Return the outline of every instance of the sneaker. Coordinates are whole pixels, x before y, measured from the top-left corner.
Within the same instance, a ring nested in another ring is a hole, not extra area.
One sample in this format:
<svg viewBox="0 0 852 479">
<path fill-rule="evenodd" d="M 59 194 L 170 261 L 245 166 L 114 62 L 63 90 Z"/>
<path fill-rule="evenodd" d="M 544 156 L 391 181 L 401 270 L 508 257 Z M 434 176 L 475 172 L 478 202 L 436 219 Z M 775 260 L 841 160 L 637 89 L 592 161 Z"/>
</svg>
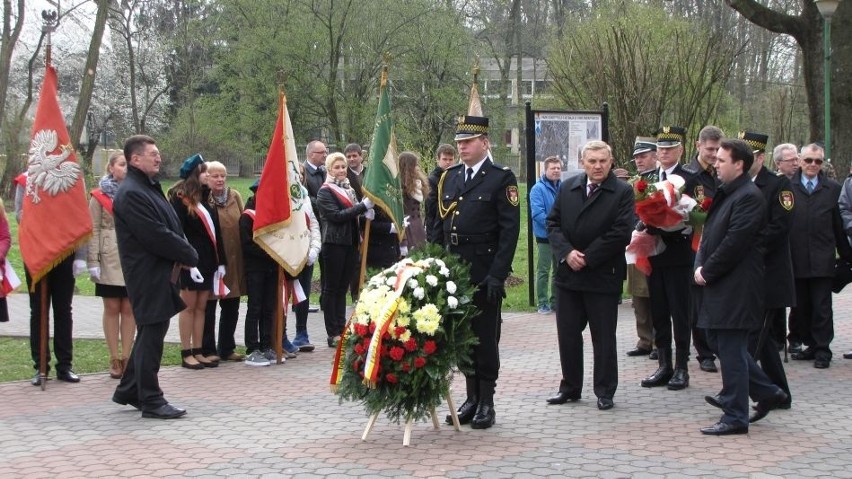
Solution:
<svg viewBox="0 0 852 479">
<path fill-rule="evenodd" d="M 540 306 L 538 309 L 538 314 L 544 315 L 549 314 L 553 312 L 551 308 L 550 307 L 545 305 L 546 306 Z"/>
<path fill-rule="evenodd" d="M 314 345 L 310 343 L 309 339 L 306 337 L 297 337 L 292 341 L 292 345 L 298 348 L 298 352 L 309 352 L 314 351 L 315 347 Z"/>
<path fill-rule="evenodd" d="M 282 344 L 282 348 L 286 354 L 293 354 L 293 357 L 295 357 L 295 353 L 299 352 L 299 348 L 289 341 L 288 337 L 284 337 Z M 290 356 L 284 356 L 289 357 Z"/>
<path fill-rule="evenodd" d="M 271 363 L 277 361 L 277 355 L 273 349 L 267 349 L 263 354 Z M 282 362 L 295 357 L 295 355 L 290 355 L 285 350 L 283 352 Z"/>
<path fill-rule="evenodd" d="M 257 350 L 251 353 L 244 361 L 246 365 L 251 366 L 270 366 L 270 360 L 266 358 L 262 351 Z"/>
</svg>

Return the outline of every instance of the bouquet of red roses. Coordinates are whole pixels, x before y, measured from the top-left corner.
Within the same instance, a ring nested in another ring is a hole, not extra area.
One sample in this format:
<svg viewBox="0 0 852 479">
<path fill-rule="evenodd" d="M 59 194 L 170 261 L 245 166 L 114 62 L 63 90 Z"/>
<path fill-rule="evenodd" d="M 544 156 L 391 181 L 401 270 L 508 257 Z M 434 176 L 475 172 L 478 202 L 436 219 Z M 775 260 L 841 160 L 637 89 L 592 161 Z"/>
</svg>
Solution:
<svg viewBox="0 0 852 479">
<path fill-rule="evenodd" d="M 707 218 L 707 214 L 712 203 L 712 198 L 708 197 L 704 197 L 699 204 L 698 202 L 689 212 L 688 219 L 686 223 L 687 224 L 693 227 L 694 231 L 692 243 L 692 249 L 697 252 L 703 230 L 703 226 L 705 223 Z"/>
<path fill-rule="evenodd" d="M 653 183 L 641 178 L 634 182 L 635 211 L 640 219 L 645 225 L 669 231 L 674 231 L 684 228 L 688 214 L 696 204 L 695 200 L 685 195 L 680 195 L 685 183 L 679 175 L 669 175 L 668 179 L 664 181 Z"/>
</svg>

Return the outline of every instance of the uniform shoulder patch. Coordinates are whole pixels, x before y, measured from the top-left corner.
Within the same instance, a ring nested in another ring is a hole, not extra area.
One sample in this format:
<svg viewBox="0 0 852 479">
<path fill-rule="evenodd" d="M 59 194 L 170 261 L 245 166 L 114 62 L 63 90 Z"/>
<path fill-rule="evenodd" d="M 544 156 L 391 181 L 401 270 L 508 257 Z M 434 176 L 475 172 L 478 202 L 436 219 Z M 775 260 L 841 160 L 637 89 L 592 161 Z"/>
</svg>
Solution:
<svg viewBox="0 0 852 479">
<path fill-rule="evenodd" d="M 519 195 L 517 186 L 512 185 L 506 188 L 506 195 L 508 200 L 511 205 L 515 206 L 519 206 Z"/>
<path fill-rule="evenodd" d="M 779 194 L 778 198 L 781 205 L 785 210 L 789 211 L 793 209 L 794 205 L 794 196 L 792 191 L 786 190 L 782 190 Z"/>
</svg>

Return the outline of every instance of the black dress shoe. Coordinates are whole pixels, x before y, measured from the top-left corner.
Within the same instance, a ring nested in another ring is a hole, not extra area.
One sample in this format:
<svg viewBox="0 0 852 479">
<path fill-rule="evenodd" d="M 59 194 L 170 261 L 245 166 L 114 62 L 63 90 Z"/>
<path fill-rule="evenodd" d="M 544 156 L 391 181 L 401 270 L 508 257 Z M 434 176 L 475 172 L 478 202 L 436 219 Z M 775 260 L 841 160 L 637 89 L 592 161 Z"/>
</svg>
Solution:
<svg viewBox="0 0 852 479">
<path fill-rule="evenodd" d="M 634 349 L 627 352 L 626 355 L 631 357 L 649 355 L 651 354 L 651 350 L 647 349 L 639 348 L 638 347 Z"/>
<path fill-rule="evenodd" d="M 748 433 L 748 426 L 737 426 L 721 422 L 719 422 L 711 426 L 705 427 L 700 429 L 701 433 L 708 435 L 723 435 L 746 434 Z"/>
<path fill-rule="evenodd" d="M 851 351 L 844 353 L 843 356 L 846 359 L 852 359 L 852 351 Z"/>
<path fill-rule="evenodd" d="M 683 368 L 675 368 L 673 376 L 667 384 L 667 388 L 670 390 L 681 390 L 687 388 L 689 384 L 689 375 L 687 369 Z"/>
<path fill-rule="evenodd" d="M 558 392 L 557 394 L 551 397 L 546 400 L 548 404 L 557 405 L 563 404 L 569 402 L 575 402 L 579 400 L 579 397 L 569 395 L 567 392 Z"/>
<path fill-rule="evenodd" d="M 666 385 L 672 377 L 674 373 L 671 368 L 663 367 L 659 367 L 651 376 L 644 378 L 641 382 L 641 387 L 657 387 Z"/>
<path fill-rule="evenodd" d="M 830 364 L 830 359 L 820 358 L 816 358 L 814 362 L 814 367 L 817 368 L 821 369 L 825 369 L 829 368 Z"/>
<path fill-rule="evenodd" d="M 141 410 L 141 407 L 137 400 L 133 399 L 126 399 L 116 395 L 113 395 L 112 400 L 115 403 L 121 405 L 129 405 L 133 407 L 138 410 Z"/>
<path fill-rule="evenodd" d="M 718 372 L 718 370 L 714 360 L 710 358 L 705 358 L 700 361 L 700 370 L 707 372 L 714 372 L 712 373 Z"/>
<path fill-rule="evenodd" d="M 795 360 L 814 360 L 816 356 L 814 349 L 809 347 L 798 352 L 791 353 L 791 358 Z"/>
<path fill-rule="evenodd" d="M 465 402 L 458 408 L 457 415 L 460 425 L 464 425 L 470 423 L 476 413 L 477 407 L 477 398 L 467 398 Z M 453 424 L 451 415 L 447 415 L 445 419 L 446 424 L 451 425 Z"/>
<path fill-rule="evenodd" d="M 34 386 L 41 386 L 42 384 L 42 380 L 41 376 L 39 372 L 36 372 L 32 379 L 31 380 L 31 384 Z"/>
<path fill-rule="evenodd" d="M 63 381 L 72 383 L 76 383 L 80 382 L 80 377 L 70 369 L 65 371 L 57 371 L 57 379 Z"/>
<path fill-rule="evenodd" d="M 167 403 L 153 410 L 142 412 L 142 417 L 145 418 L 168 419 L 173 419 L 178 418 L 186 414 L 186 410 L 172 406 L 173 405 Z"/>
<path fill-rule="evenodd" d="M 783 390 L 778 389 L 776 393 L 769 397 L 760 401 L 754 406 L 755 414 L 750 417 L 748 422 L 752 423 L 756 422 L 767 416 L 770 411 L 777 409 L 788 401 L 788 395 Z"/>
<path fill-rule="evenodd" d="M 597 406 L 599 410 L 608 410 L 613 408 L 614 407 L 614 403 L 612 399 L 602 397 L 597 399 Z"/>
<path fill-rule="evenodd" d="M 496 421 L 496 416 L 493 405 L 480 403 L 470 424 L 472 429 L 486 429 L 492 427 Z"/>
<path fill-rule="evenodd" d="M 796 342 L 791 342 L 790 341 L 788 350 L 790 354 L 798 353 L 802 351 L 802 343 Z"/>
<path fill-rule="evenodd" d="M 719 396 L 718 395 L 714 396 L 709 396 L 709 395 L 704 397 L 705 401 L 712 406 L 713 406 L 720 409 L 724 409 Z"/>
<path fill-rule="evenodd" d="M 655 348 L 650 352 L 649 357 L 650 360 L 658 360 L 658 350 Z"/>
</svg>

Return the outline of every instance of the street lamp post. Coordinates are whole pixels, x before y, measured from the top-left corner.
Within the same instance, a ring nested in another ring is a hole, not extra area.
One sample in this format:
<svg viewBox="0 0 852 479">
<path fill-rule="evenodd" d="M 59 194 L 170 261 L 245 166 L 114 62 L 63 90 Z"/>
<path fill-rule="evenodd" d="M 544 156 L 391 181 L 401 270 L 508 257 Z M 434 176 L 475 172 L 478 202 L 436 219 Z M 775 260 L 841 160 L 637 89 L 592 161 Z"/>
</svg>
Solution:
<svg viewBox="0 0 852 479">
<path fill-rule="evenodd" d="M 831 141 L 830 118 L 830 75 L 831 69 L 830 65 L 831 55 L 831 42 L 830 38 L 831 30 L 831 18 L 838 6 L 840 0 L 814 0 L 817 7 L 824 20 L 823 25 L 824 49 L 824 134 L 825 147 L 824 149 L 826 161 L 831 158 Z"/>
</svg>

